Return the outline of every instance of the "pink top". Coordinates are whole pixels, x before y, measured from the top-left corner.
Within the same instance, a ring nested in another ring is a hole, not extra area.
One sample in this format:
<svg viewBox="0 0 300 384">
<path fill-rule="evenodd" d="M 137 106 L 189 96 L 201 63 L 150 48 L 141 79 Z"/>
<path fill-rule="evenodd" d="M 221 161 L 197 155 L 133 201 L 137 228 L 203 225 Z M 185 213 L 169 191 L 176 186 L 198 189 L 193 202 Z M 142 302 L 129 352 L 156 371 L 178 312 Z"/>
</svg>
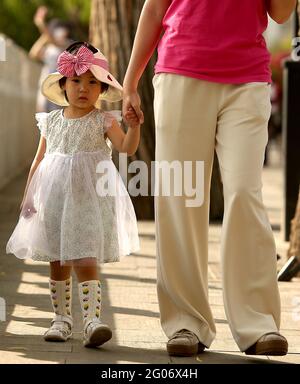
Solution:
<svg viewBox="0 0 300 384">
<path fill-rule="evenodd" d="M 155 73 L 168 72 L 215 82 L 226 83 L 271 82 L 270 56 L 262 33 L 267 29 L 268 21 L 265 0 L 173 0 L 163 20 L 163 25 L 165 32 L 158 46 L 158 60 L 155 67 Z"/>
</svg>

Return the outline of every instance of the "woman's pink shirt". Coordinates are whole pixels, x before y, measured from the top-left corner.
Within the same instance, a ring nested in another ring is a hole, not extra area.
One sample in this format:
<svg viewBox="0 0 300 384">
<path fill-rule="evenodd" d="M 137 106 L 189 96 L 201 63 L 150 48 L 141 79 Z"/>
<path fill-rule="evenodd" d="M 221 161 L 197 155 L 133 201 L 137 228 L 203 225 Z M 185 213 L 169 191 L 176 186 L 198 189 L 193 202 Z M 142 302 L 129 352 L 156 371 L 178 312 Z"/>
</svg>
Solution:
<svg viewBox="0 0 300 384">
<path fill-rule="evenodd" d="M 271 82 L 270 57 L 263 34 L 268 24 L 268 19 L 265 0 L 173 0 L 163 19 L 164 34 L 161 39 L 158 48 L 158 60 L 155 67 L 155 73 L 167 72 L 201 79 L 214 82 L 226 83 Z"/>
</svg>

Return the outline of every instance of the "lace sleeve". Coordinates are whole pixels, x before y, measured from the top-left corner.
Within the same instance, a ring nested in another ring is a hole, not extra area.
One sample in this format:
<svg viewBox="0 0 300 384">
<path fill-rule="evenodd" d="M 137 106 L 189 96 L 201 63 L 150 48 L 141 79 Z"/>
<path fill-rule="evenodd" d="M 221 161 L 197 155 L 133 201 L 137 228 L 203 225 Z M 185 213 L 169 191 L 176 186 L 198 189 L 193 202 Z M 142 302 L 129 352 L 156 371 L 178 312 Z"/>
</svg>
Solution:
<svg viewBox="0 0 300 384">
<path fill-rule="evenodd" d="M 122 115 L 120 110 L 113 110 L 115 111 L 104 112 L 104 121 L 103 132 L 106 133 L 111 127 L 114 120 L 117 120 L 118 124 L 122 122 Z"/>
<path fill-rule="evenodd" d="M 47 113 L 41 112 L 43 113 L 36 113 L 35 117 L 37 121 L 37 125 L 40 131 L 41 135 L 47 138 L 48 128 L 48 123 L 47 121 L 48 117 L 48 113 Z"/>
</svg>

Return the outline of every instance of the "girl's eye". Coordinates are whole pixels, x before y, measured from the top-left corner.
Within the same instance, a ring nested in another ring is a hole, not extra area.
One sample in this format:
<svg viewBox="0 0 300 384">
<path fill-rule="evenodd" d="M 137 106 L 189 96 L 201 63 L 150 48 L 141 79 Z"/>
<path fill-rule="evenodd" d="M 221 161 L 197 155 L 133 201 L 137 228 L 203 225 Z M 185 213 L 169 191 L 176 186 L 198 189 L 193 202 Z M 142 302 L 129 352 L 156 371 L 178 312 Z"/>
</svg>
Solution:
<svg viewBox="0 0 300 384">
<path fill-rule="evenodd" d="M 94 80 L 90 81 L 91 84 L 98 84 L 98 82 Z"/>
<path fill-rule="evenodd" d="M 78 79 L 73 79 L 72 81 L 76 83 L 80 82 L 79 81 Z"/>
</svg>

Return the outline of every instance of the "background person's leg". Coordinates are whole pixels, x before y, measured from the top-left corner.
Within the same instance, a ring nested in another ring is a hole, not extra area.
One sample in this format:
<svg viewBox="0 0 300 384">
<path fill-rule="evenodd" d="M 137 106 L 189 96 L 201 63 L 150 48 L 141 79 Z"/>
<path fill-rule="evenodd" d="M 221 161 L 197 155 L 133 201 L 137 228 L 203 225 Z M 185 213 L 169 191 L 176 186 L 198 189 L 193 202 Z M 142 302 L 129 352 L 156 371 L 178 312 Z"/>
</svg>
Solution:
<svg viewBox="0 0 300 384">
<path fill-rule="evenodd" d="M 257 341 L 259 337 L 268 332 L 277 332 L 280 324 L 280 301 L 277 283 L 276 270 L 276 254 L 274 238 L 262 200 L 261 190 L 262 186 L 261 179 L 265 149 L 267 142 L 267 125 L 271 109 L 269 98 L 269 85 L 262 83 L 254 83 L 235 86 L 231 85 L 224 86 L 224 93 L 220 109 L 216 139 L 218 143 L 216 147 L 223 181 L 225 205 L 221 250 L 222 256 L 224 301 L 227 318 L 234 337 L 242 352 Z"/>
</svg>

